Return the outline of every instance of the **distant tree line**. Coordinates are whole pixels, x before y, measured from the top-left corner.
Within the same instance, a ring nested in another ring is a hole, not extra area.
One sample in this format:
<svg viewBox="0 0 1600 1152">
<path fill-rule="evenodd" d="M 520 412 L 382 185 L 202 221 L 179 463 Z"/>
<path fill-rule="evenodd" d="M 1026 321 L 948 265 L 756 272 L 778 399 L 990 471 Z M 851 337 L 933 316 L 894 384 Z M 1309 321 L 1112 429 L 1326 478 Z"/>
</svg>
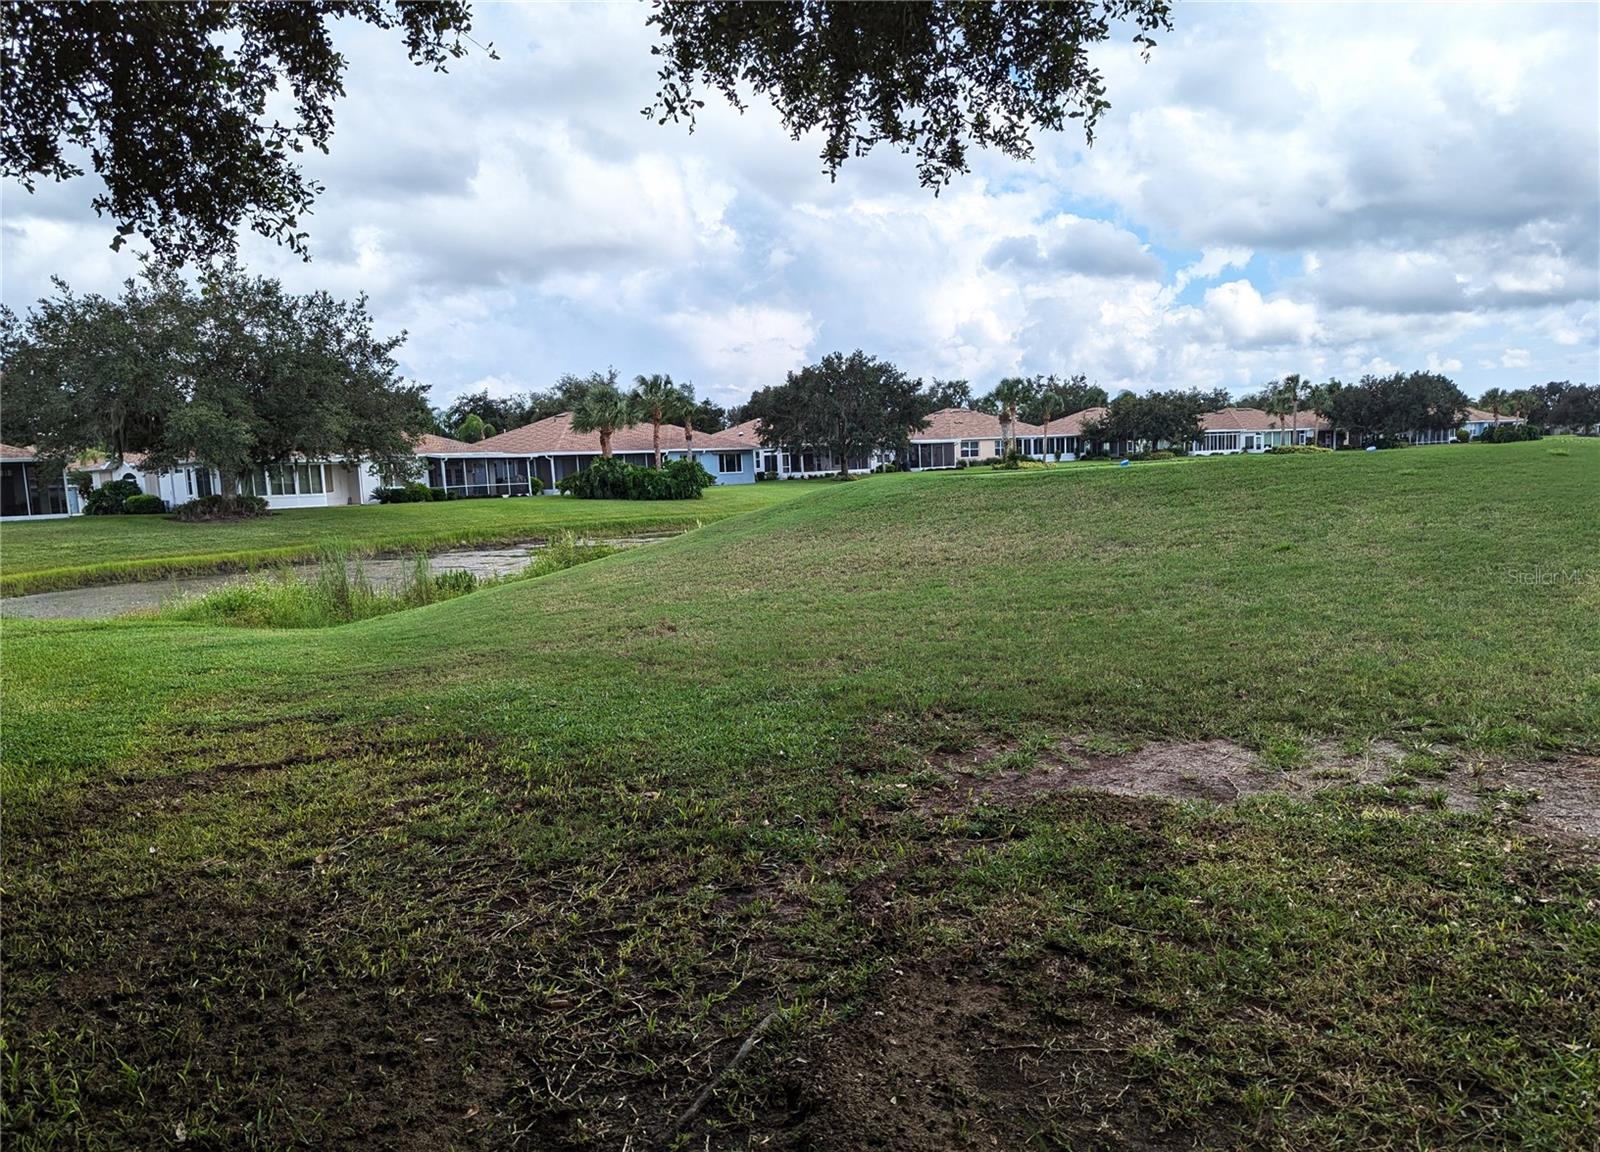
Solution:
<svg viewBox="0 0 1600 1152">
<path fill-rule="evenodd" d="M 376 335 L 365 297 L 344 303 L 323 292 L 295 295 L 270 278 L 252 276 L 229 262 L 191 284 L 172 271 L 155 268 L 124 284 L 121 296 L 79 295 L 58 278 L 55 293 L 22 316 L 0 307 L 0 371 L 4 372 L 5 402 L 0 408 L 0 440 L 33 446 L 41 458 L 66 465 L 90 453 L 120 459 L 137 452 L 157 469 L 192 460 L 218 469 L 226 492 L 243 472 L 294 458 L 368 460 L 383 474 L 400 475 L 413 466 L 412 441 L 431 424 L 423 386 L 401 379 L 394 355 L 405 337 Z"/>
</svg>

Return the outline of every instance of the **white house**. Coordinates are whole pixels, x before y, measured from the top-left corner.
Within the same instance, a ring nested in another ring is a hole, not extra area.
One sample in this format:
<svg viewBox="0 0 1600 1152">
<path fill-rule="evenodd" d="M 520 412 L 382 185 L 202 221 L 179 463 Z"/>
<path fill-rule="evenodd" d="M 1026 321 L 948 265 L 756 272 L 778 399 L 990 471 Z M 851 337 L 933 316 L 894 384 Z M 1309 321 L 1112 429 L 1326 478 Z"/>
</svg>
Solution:
<svg viewBox="0 0 1600 1152">
<path fill-rule="evenodd" d="M 311 461 L 297 460 L 244 473 L 236 477 L 238 492 L 263 497 L 271 509 L 318 507 L 364 503 L 381 484 L 371 464 L 331 460 Z M 195 462 L 186 462 L 162 469 L 146 467 L 144 455 L 130 453 L 121 460 L 99 460 L 84 466 L 94 489 L 114 480 L 132 480 L 147 494 L 159 496 L 170 508 L 196 498 L 221 492 L 221 478 L 218 470 Z"/>
</svg>

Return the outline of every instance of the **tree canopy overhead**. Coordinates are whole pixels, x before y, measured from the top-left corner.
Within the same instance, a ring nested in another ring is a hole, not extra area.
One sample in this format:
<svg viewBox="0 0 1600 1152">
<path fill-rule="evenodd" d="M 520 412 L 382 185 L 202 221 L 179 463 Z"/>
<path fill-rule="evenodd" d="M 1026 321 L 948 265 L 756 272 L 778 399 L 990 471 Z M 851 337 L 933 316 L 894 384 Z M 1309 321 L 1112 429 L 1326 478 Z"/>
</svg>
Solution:
<svg viewBox="0 0 1600 1152">
<path fill-rule="evenodd" d="M 663 122 L 685 120 L 693 127 L 701 87 L 713 89 L 743 111 L 743 86 L 770 100 L 793 139 L 815 130 L 823 134 L 823 170 L 835 177 L 845 161 L 884 143 L 915 156 L 921 184 L 937 188 L 968 170 L 967 149 L 975 144 L 1021 160 L 1032 155 L 1034 129 L 1060 130 L 1070 121 L 1080 121 L 1088 140 L 1109 104 L 1102 75 L 1088 60 L 1088 47 L 1110 39 L 1117 24 L 1130 25 L 1133 39 L 1148 54 L 1154 32 L 1170 28 L 1170 0 L 1083 0 L 1073 3 L 1033 4 L 962 0 L 880 3 L 830 3 L 814 0 L 765 3 L 658 0 L 648 21 L 666 41 L 652 49 L 661 61 L 657 99 L 645 112 Z"/>
<path fill-rule="evenodd" d="M 307 148 L 328 151 L 347 61 L 333 44 L 332 27 L 341 18 L 400 33 L 412 62 L 439 71 L 471 50 L 472 9 L 467 0 L 304 0 L 294 4 L 253 2 L 77 3 L 70 0 L 34 0 L 0 6 L 1 173 L 32 189 L 40 179 L 63 180 L 82 175 L 86 162 L 106 185 L 92 205 L 115 224 L 114 247 L 139 234 L 163 261 L 176 264 L 232 253 L 245 226 L 310 258 L 301 220 L 322 190 L 296 162 Z M 1076 3 L 1030 4 L 967 0 L 909 3 L 753 3 L 656 0 L 646 22 L 656 31 L 659 90 L 647 116 L 692 124 L 707 87 L 742 109 L 744 85 L 772 102 L 791 137 L 821 131 L 823 170 L 834 177 L 846 160 L 883 143 L 915 155 L 920 181 L 935 190 L 966 170 L 969 146 L 993 148 L 1014 159 L 1031 156 L 1034 132 L 1080 122 L 1089 140 L 1108 105 L 1105 83 L 1087 51 L 1125 28 L 1148 53 L 1154 32 L 1170 28 L 1170 0 L 1082 0 Z M 293 112 L 281 118 L 268 102 L 276 91 L 287 95 Z"/>
<path fill-rule="evenodd" d="M 202 260 L 235 250 L 235 232 L 243 225 L 307 255 L 306 237 L 299 222 L 323 189 L 303 173 L 294 158 L 308 147 L 326 152 L 333 127 L 333 103 L 344 91 L 345 58 L 333 45 L 328 23 L 342 18 L 401 32 L 411 60 L 439 71 L 469 50 L 471 11 L 463 0 L 309 0 L 292 4 L 223 2 L 77 3 L 70 0 L 32 0 L 0 8 L 3 49 L 0 78 L 5 123 L 0 128 L 0 172 L 32 190 L 39 178 L 62 180 L 83 174 L 82 153 L 106 185 L 92 205 L 118 225 L 114 248 L 136 232 L 168 263 Z M 268 113 L 268 99 L 281 85 L 293 99 L 293 116 L 286 122 Z"/>
</svg>

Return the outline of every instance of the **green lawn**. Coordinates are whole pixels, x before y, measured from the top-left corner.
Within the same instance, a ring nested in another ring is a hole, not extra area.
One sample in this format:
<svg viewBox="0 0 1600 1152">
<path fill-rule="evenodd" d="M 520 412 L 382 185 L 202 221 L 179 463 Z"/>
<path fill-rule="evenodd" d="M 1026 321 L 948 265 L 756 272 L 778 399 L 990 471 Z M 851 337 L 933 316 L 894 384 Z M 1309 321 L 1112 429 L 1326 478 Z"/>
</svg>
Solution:
<svg viewBox="0 0 1600 1152">
<path fill-rule="evenodd" d="M 553 498 L 492 499 L 386 506 L 371 505 L 289 510 L 256 521 L 184 524 L 165 517 L 123 516 L 8 523 L 0 530 L 0 593 L 7 595 L 213 571 L 242 569 L 313 557 L 323 543 L 338 540 L 353 552 L 371 554 L 512 541 L 565 532 L 611 535 L 692 527 L 793 497 L 815 486 L 811 481 L 714 487 L 696 502 L 583 501 Z"/>
<path fill-rule="evenodd" d="M 1218 807 L 1033 788 L 1065 737 L 1106 752 L 1152 740 L 1229 738 L 1290 764 L 1319 744 L 1399 740 L 1443 775 L 1470 759 L 1600 751 L 1600 442 L 1552 440 L 1529 444 L 1021 472 L 886 476 L 835 486 L 554 575 L 336 629 L 274 633 L 154 622 L 4 624 L 5 1122 L 18 1146 L 151 1147 L 183 1135 L 199 1147 L 770 1147 L 1592 1147 L 1600 1082 L 1600 879 L 1592 850 L 1526 835 L 1499 812 L 1444 812 L 1417 779 Z M 763 1040 L 681 1133 L 673 1122 L 772 1012 Z M 950 784 L 1008 786 L 967 801 Z"/>
</svg>

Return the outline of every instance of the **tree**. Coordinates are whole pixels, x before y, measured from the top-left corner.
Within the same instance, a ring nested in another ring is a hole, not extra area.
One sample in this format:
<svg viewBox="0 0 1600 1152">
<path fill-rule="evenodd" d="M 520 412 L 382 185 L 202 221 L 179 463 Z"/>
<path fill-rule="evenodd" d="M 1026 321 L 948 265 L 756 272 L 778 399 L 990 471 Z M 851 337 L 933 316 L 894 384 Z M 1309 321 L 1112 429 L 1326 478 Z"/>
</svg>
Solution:
<svg viewBox="0 0 1600 1152">
<path fill-rule="evenodd" d="M 115 246 L 138 233 L 164 261 L 179 263 L 231 253 L 242 225 L 309 255 L 300 221 L 322 190 L 294 161 L 307 147 L 327 152 L 333 134 L 335 101 L 344 91 L 345 58 L 335 48 L 329 25 L 345 18 L 401 34 L 412 62 L 441 71 L 471 50 L 472 13 L 466 0 L 322 0 L 293 6 L 216 0 L 210 3 L 98 4 L 35 0 L 1 8 L 3 125 L 0 129 L 0 171 L 32 189 L 40 178 L 63 180 L 82 174 L 77 153 L 86 153 L 106 188 L 93 205 L 116 224 Z M 1068 5 L 961 3 L 838 4 L 809 0 L 780 4 L 655 2 L 647 23 L 656 30 L 659 91 L 645 115 L 694 125 L 701 85 L 721 92 L 742 111 L 742 84 L 770 100 L 793 139 L 821 128 L 823 166 L 832 178 L 847 159 L 882 143 L 916 155 L 921 182 L 936 190 L 967 169 L 968 146 L 991 147 L 1019 160 L 1032 154 L 1032 130 L 1058 131 L 1076 119 L 1090 141 L 1108 104 L 1103 76 L 1089 63 L 1088 50 L 1126 27 L 1147 56 L 1156 31 L 1170 29 L 1170 0 L 1088 0 Z M 273 92 L 292 93 L 293 115 L 279 119 L 267 114 Z"/>
<path fill-rule="evenodd" d="M 1207 395 L 1196 390 L 1152 392 L 1140 396 L 1126 391 L 1110 401 L 1103 415 L 1085 424 L 1085 436 L 1092 442 L 1126 442 L 1144 445 L 1153 451 L 1163 443 L 1182 448 L 1202 438 L 1200 415 L 1209 408 Z"/>
<path fill-rule="evenodd" d="M 1014 428 L 1020 407 L 1031 402 L 1035 397 L 1034 385 L 1027 379 L 1019 377 L 1009 377 L 1001 380 L 990 394 L 991 399 L 998 406 L 1001 425 L 1003 451 L 1009 454 L 1014 438 Z"/>
<path fill-rule="evenodd" d="M 1290 444 L 1298 443 L 1298 418 L 1302 393 L 1305 387 L 1305 382 L 1299 374 L 1295 373 L 1284 376 L 1281 386 L 1287 400 L 1292 418 Z"/>
<path fill-rule="evenodd" d="M 655 374 L 648 376 L 640 375 L 635 378 L 635 386 L 629 398 L 631 410 L 652 425 L 652 440 L 654 467 L 661 468 L 660 428 L 663 422 L 686 419 L 691 415 L 693 406 L 692 397 L 686 398 L 682 390 L 672 382 L 670 375 Z"/>
<path fill-rule="evenodd" d="M 117 459 L 143 452 L 150 467 L 167 467 L 193 460 L 219 469 L 227 491 L 242 472 L 296 458 L 368 460 L 383 474 L 400 475 L 413 466 L 412 440 L 432 425 L 423 387 L 400 379 L 393 354 L 405 337 L 379 338 L 372 330 L 366 299 L 341 303 L 324 292 L 295 297 L 270 278 L 248 276 L 235 265 L 223 265 L 193 287 L 171 272 L 152 268 L 141 281 L 127 281 L 120 299 L 76 295 L 58 279 L 56 296 L 39 302 L 23 321 L 7 310 L 0 319 L 7 401 L 0 413 L 0 433 L 37 446 L 45 459 L 66 461 L 94 451 Z"/>
<path fill-rule="evenodd" d="M 1288 391 L 1281 380 L 1274 380 L 1269 383 L 1264 391 L 1265 400 L 1264 409 L 1267 413 L 1275 418 L 1281 431 L 1283 424 L 1283 418 L 1289 413 L 1290 405 Z"/>
<path fill-rule="evenodd" d="M 968 409 L 973 401 L 970 383 L 966 380 L 944 380 L 935 378 L 928 390 L 928 401 L 931 411 L 938 411 L 946 409 Z"/>
<path fill-rule="evenodd" d="M 92 205 L 117 223 L 116 248 L 134 233 L 144 236 L 161 259 L 177 263 L 231 253 L 241 224 L 306 256 L 306 235 L 298 224 L 321 190 L 293 161 L 307 146 L 326 152 L 333 129 L 333 103 L 343 92 L 344 57 L 335 48 L 325 23 L 345 18 L 402 34 L 411 61 L 439 70 L 468 51 L 471 8 L 458 0 L 327 0 L 290 9 L 269 3 L 82 4 L 59 0 L 6 4 L 0 17 L 4 126 L 0 130 L 0 172 L 32 191 L 40 177 L 60 181 L 84 174 L 78 156 L 85 152 L 105 186 Z M 275 90 L 293 93 L 294 112 L 287 122 L 266 112 Z"/>
<path fill-rule="evenodd" d="M 648 21 L 666 41 L 652 49 L 661 61 L 659 92 L 645 115 L 694 125 L 700 85 L 716 90 L 742 112 L 745 87 L 771 100 L 793 139 L 820 129 L 824 170 L 833 178 L 848 157 L 863 155 L 881 142 L 915 155 L 922 185 L 937 188 L 967 170 L 967 146 L 991 147 L 1016 160 L 1032 156 L 1031 128 L 1058 130 L 1078 119 L 1091 143 L 1097 120 L 1109 108 L 1102 76 L 1089 62 L 1087 48 L 1110 38 L 1116 25 L 1131 26 L 1145 56 L 1154 45 L 1151 33 L 1170 28 L 1168 0 L 1093 0 L 1061 6 L 999 3 L 838 4 L 809 0 L 780 4 L 657 0 Z"/>
<path fill-rule="evenodd" d="M 1331 378 L 1324 383 L 1315 386 L 1309 391 L 1307 399 L 1308 405 L 1318 418 L 1330 422 L 1330 447 L 1336 449 L 1338 445 L 1337 435 L 1338 429 L 1337 416 L 1337 397 L 1345 386 L 1336 378 Z"/>
<path fill-rule="evenodd" d="M 477 415 L 484 424 L 502 430 L 520 427 L 531 420 L 529 413 L 533 402 L 527 393 L 515 393 L 500 397 L 492 396 L 487 389 L 462 394 L 435 415 L 440 432 L 453 436 L 470 415 Z M 567 410 L 559 407 L 556 411 Z"/>
<path fill-rule="evenodd" d="M 857 350 L 848 355 L 831 353 L 818 363 L 788 374 L 785 384 L 758 390 L 747 405 L 758 421 L 763 444 L 795 451 L 812 448 L 828 449 L 836 462 L 840 476 L 847 475 L 851 460 L 866 460 L 875 452 L 902 452 L 911 431 L 926 428 L 929 398 L 920 380 L 912 380 L 891 364 Z"/>
<path fill-rule="evenodd" d="M 475 413 L 469 413 L 455 431 L 456 438 L 466 443 L 475 443 L 485 438 L 486 434 L 484 419 Z"/>
<path fill-rule="evenodd" d="M 1020 407 L 1019 414 L 1024 423 L 1044 423 L 1045 397 L 1049 396 L 1055 399 L 1050 411 L 1059 414 L 1071 414 L 1091 408 L 1105 406 L 1108 402 L 1107 392 L 1097 384 L 1090 384 L 1081 373 L 1067 378 L 1038 376 L 1030 378 L 1032 398 Z"/>
<path fill-rule="evenodd" d="M 1496 387 L 1485 390 L 1480 398 L 1479 404 L 1491 412 L 1494 419 L 1494 426 L 1498 429 L 1502 410 L 1510 408 L 1509 395 L 1504 389 Z"/>
<path fill-rule="evenodd" d="M 1047 453 L 1049 438 L 1049 427 L 1052 420 L 1061 408 L 1062 402 L 1058 394 L 1047 391 L 1040 396 L 1038 402 L 1038 416 L 1043 427 L 1044 447 Z M 1059 463 L 1059 452 L 1057 455 Z"/>
<path fill-rule="evenodd" d="M 1558 389 L 1556 401 L 1550 406 L 1548 419 L 1551 425 L 1582 435 L 1592 435 L 1600 423 L 1600 389 L 1585 383 L 1575 384 L 1565 381 L 1549 385 L 1545 389 Z"/>
<path fill-rule="evenodd" d="M 638 419 L 629 398 L 617 386 L 618 372 L 612 367 L 605 373 L 594 372 L 585 378 L 564 376 L 557 388 L 566 389 L 576 384 L 577 401 L 572 410 L 572 429 L 580 433 L 596 432 L 599 436 L 602 457 L 612 456 L 611 439 L 616 429 L 633 426 Z"/>
<path fill-rule="evenodd" d="M 693 384 L 686 383 L 681 386 L 692 405 L 692 411 L 686 419 L 686 431 L 695 429 L 711 433 L 719 432 L 731 426 L 730 412 L 707 398 L 695 402 Z"/>
</svg>

